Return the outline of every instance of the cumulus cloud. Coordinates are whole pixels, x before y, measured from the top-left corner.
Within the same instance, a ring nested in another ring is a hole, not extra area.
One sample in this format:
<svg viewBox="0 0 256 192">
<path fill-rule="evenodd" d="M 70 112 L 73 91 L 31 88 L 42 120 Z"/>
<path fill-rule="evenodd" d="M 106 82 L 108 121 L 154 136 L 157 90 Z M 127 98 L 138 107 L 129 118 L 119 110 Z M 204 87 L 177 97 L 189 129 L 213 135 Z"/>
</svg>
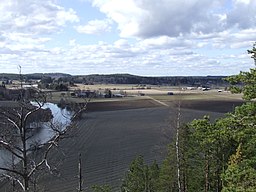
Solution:
<svg viewBox="0 0 256 192">
<path fill-rule="evenodd" d="M 234 7 L 227 15 L 227 25 L 230 27 L 236 27 L 242 29 L 247 29 L 252 27 L 256 27 L 256 13 L 255 15 L 256 1 L 254 0 L 235 0 L 233 5 Z"/>
<path fill-rule="evenodd" d="M 69 9 L 67 10 L 57 5 L 54 0 L 47 0 L 43 1 L 37 0 L 9 0 L 7 1 L 0 1 L 0 31 L 10 32 L 17 31 L 24 33 L 39 34 L 43 34 L 55 32 L 60 30 L 60 27 L 64 26 L 68 22 L 77 22 L 80 20 L 73 9 Z"/>
<path fill-rule="evenodd" d="M 125 37 L 128 36 L 136 36 L 144 38 L 155 36 L 178 36 L 181 34 L 187 34 L 193 32 L 197 32 L 201 31 L 206 32 L 216 30 L 220 30 L 221 25 L 218 24 L 224 19 L 220 15 L 214 14 L 209 10 L 221 4 L 220 0 L 216 1 L 204 0 L 192 0 L 184 2 L 179 0 L 160 0 L 156 1 L 140 0 L 127 0 L 125 3 L 117 0 L 101 1 L 103 0 L 93 0 L 93 5 L 97 7 L 111 19 L 117 23 L 120 31 L 120 35 Z"/>
<path fill-rule="evenodd" d="M 220 74 L 227 73 L 221 67 L 221 63 L 230 74 L 234 74 L 234 72 L 238 67 L 237 62 L 235 62 L 237 68 L 234 67 L 234 63 L 230 64 L 230 60 L 226 58 L 227 62 L 220 62 L 218 57 L 210 57 L 203 54 L 199 54 L 198 51 L 192 51 L 192 47 L 181 46 L 178 49 L 176 45 L 169 44 L 167 48 L 164 49 L 160 46 L 148 46 L 148 43 L 143 40 L 132 43 L 128 43 L 127 40 L 119 40 L 111 44 L 100 42 L 97 44 L 86 45 L 80 44 L 73 40 L 70 40 L 70 47 L 66 48 L 55 47 L 47 51 L 41 50 L 38 52 L 29 52 L 25 55 L 20 55 L 19 58 L 8 56 L 8 61 L 17 61 L 18 59 L 22 61 L 24 65 L 36 67 L 45 71 L 51 72 L 60 70 L 64 72 L 76 74 L 101 73 L 121 73 L 126 71 L 135 74 L 158 75 L 190 75 L 192 70 L 194 74 L 201 75 L 208 75 L 209 71 L 214 70 L 214 74 Z M 3 56 L 7 58 L 7 55 Z M 80 69 L 77 72 L 76 69 Z"/>
<path fill-rule="evenodd" d="M 125 39 L 119 40 L 113 43 L 99 42 L 95 44 L 84 45 L 71 39 L 68 47 L 56 47 L 46 49 L 42 47 L 26 49 L 30 51 L 22 52 L 17 51 L 22 49 L 13 50 L 7 49 L 2 49 L 1 54 L 0 65 L 2 65 L 10 67 L 10 72 L 16 69 L 15 65 L 20 64 L 23 66 L 23 73 L 30 72 L 31 68 L 44 72 L 64 72 L 74 74 L 109 73 L 121 73 L 128 72 L 133 74 L 148 75 L 191 75 L 192 71 L 194 75 L 220 75 L 235 74 L 242 68 L 248 68 L 252 62 L 244 50 L 244 57 L 237 57 L 240 55 L 235 53 L 230 56 L 220 57 L 224 53 L 220 50 L 218 54 L 210 56 L 194 48 L 195 44 L 181 40 L 174 42 L 172 38 L 163 40 L 164 48 L 160 45 L 154 46 L 159 38 L 148 40 L 141 40 L 131 43 Z M 214 53 L 215 49 L 210 48 Z M 242 67 L 240 63 L 244 63 Z"/>
<path fill-rule="evenodd" d="M 256 27 L 256 17 L 255 13 L 256 1 L 252 0 L 240 0 L 226 1 L 218 0 L 214 1 L 210 0 L 192 0 L 188 1 L 172 0 L 160 0 L 156 1 L 150 0 L 128 0 L 124 1 L 114 0 L 110 0 L 106 1 L 102 0 L 91 0 L 92 4 L 96 7 L 108 17 L 117 23 L 119 28 L 121 37 L 130 37 L 149 38 L 159 36 L 164 36 L 175 37 L 187 35 L 194 33 L 210 34 L 236 28 L 247 29 L 251 27 Z M 228 3 L 231 7 L 225 7 Z"/>
<path fill-rule="evenodd" d="M 36 54 L 40 52 L 41 54 L 48 51 L 45 47 L 46 43 L 52 40 L 52 38 L 50 35 L 58 33 L 65 27 L 67 23 L 72 23 L 80 21 L 78 17 L 73 9 L 61 7 L 62 6 L 57 5 L 55 0 L 47 0 L 43 1 L 37 0 L 10 0 L 6 1 L 0 1 L 0 48 L 2 49 L 0 57 L 4 62 L 10 62 L 10 59 L 14 63 L 18 63 L 23 62 L 25 63 L 34 56 L 28 57 L 28 52 Z M 12 60 L 17 57 L 17 61 Z M 11 58 L 10 55 L 16 56 Z M 24 56 L 24 62 L 22 59 Z"/>
<path fill-rule="evenodd" d="M 134 1 L 130 0 L 123 1 L 115 0 L 106 1 L 102 0 L 95 0 L 93 1 L 92 2 L 93 6 L 97 7 L 99 8 L 101 12 L 105 13 L 109 19 L 111 19 L 116 22 L 121 33 L 121 36 L 130 36 L 138 33 L 139 26 L 139 22 L 146 13 L 147 12 L 143 9 L 137 6 L 137 5 Z"/>
<path fill-rule="evenodd" d="M 178 38 L 171 37 L 165 36 L 160 36 L 158 37 L 154 37 L 146 39 L 141 40 L 139 43 L 142 46 L 146 48 L 151 48 L 156 49 L 154 48 L 164 49 L 173 48 L 175 47 L 177 49 L 186 48 L 190 48 L 193 46 L 193 42 L 191 40 L 178 37 Z"/>
<path fill-rule="evenodd" d="M 91 34 L 100 34 L 106 32 L 110 32 L 111 30 L 111 21 L 106 19 L 104 20 L 93 20 L 89 21 L 86 25 L 82 26 L 84 25 L 80 25 L 76 27 L 75 26 L 76 30 L 80 33 Z"/>
</svg>

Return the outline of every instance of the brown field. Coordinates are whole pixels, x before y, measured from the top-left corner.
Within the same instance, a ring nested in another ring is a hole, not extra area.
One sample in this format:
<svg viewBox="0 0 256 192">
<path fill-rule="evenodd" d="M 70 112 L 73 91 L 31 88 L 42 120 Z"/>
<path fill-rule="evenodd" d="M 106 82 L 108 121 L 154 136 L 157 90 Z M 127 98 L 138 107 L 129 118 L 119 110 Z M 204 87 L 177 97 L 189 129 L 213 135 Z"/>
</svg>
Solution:
<svg viewBox="0 0 256 192">
<path fill-rule="evenodd" d="M 70 133 L 70 137 L 61 142 L 59 148 L 51 153 L 51 161 L 53 165 L 57 165 L 58 175 L 47 175 L 40 178 L 40 187 L 45 191 L 58 192 L 66 192 L 77 191 L 78 183 L 78 154 L 82 153 L 82 162 L 83 184 L 85 191 L 90 191 L 90 186 L 97 184 L 107 184 L 113 187 L 113 191 L 118 191 L 124 174 L 132 160 L 138 155 L 142 155 L 147 163 L 156 160 L 160 162 L 164 159 L 167 150 L 166 145 L 171 142 L 171 137 L 174 131 L 178 100 L 181 100 L 181 105 L 182 123 L 188 122 L 196 118 L 201 118 L 207 114 L 213 119 L 223 116 L 224 112 L 230 111 L 236 106 L 242 104 L 241 96 L 235 96 L 225 92 L 217 93 L 217 91 L 204 92 L 194 91 L 169 96 L 165 94 L 159 94 L 159 90 L 144 90 L 148 93 L 146 96 L 116 99 L 110 99 L 109 102 L 101 100 L 96 102 L 89 103 L 87 113 L 83 114 L 82 119 L 78 122 L 77 127 L 73 128 Z M 150 95 L 149 91 L 152 91 Z"/>
<path fill-rule="evenodd" d="M 114 191 L 118 191 L 124 174 L 132 160 L 138 155 L 143 155 L 146 162 L 151 162 L 154 160 L 161 162 L 166 154 L 166 146 L 171 140 L 171 136 L 174 130 L 174 123 L 177 111 L 177 99 L 184 97 L 181 101 L 182 121 L 187 122 L 196 118 L 200 118 L 208 114 L 214 119 L 223 116 L 223 112 L 231 111 L 235 107 L 243 102 L 238 98 L 234 98 L 228 94 L 220 96 L 214 93 L 205 94 L 188 94 L 181 96 L 152 95 L 133 99 L 120 99 L 116 101 L 108 102 L 98 102 L 90 103 L 88 107 L 88 111 L 78 125 L 72 132 L 73 137 L 63 141 L 61 148 L 63 149 L 65 155 L 58 153 L 54 153 L 53 161 L 58 161 L 60 173 L 61 177 L 46 176 L 41 183 L 47 183 L 45 189 L 48 191 L 75 191 L 78 184 L 77 176 L 78 172 L 77 166 L 78 160 L 78 155 L 81 151 L 83 162 L 83 174 L 84 186 L 88 191 L 93 184 L 108 184 L 112 186 Z M 162 101 L 166 105 L 161 104 Z"/>
</svg>

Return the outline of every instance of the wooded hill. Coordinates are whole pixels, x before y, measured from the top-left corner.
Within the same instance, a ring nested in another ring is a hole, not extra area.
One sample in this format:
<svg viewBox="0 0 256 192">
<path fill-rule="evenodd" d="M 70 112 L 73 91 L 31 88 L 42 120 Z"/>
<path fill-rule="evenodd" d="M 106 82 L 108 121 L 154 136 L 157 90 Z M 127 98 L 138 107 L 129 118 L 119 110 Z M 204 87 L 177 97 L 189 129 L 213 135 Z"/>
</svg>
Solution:
<svg viewBox="0 0 256 192">
<path fill-rule="evenodd" d="M 22 75 L 24 80 L 28 81 L 29 80 L 38 80 L 46 78 L 56 79 L 55 80 L 59 79 L 59 82 L 68 82 L 88 84 L 140 84 L 163 85 L 169 85 L 176 86 L 180 85 L 197 86 L 225 86 L 229 83 L 223 79 L 227 76 L 169 76 L 153 77 L 139 76 L 128 74 L 115 74 L 103 75 L 99 74 L 85 75 L 74 75 L 59 73 L 35 73 L 33 74 L 26 74 Z M 0 74 L 0 80 L 20 80 L 20 75 L 18 74 Z"/>
</svg>

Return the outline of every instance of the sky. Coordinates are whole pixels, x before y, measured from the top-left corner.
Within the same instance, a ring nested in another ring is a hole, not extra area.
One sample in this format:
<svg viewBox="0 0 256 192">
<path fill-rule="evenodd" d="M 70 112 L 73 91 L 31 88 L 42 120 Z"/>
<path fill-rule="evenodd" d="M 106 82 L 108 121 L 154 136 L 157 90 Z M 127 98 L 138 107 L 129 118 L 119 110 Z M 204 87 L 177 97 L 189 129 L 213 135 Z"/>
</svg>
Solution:
<svg viewBox="0 0 256 192">
<path fill-rule="evenodd" d="M 247 71 L 255 66 L 253 61 L 247 53 L 247 50 L 252 48 L 253 44 L 256 40 L 256 0 L 251 0 L 0 0 L 0 73 L 18 73 L 20 65 L 23 73 L 53 73 L 57 72 L 75 75 L 127 73 L 144 76 L 194 76 L 217 75 L 232 75 L 237 74 L 241 71 Z"/>
</svg>

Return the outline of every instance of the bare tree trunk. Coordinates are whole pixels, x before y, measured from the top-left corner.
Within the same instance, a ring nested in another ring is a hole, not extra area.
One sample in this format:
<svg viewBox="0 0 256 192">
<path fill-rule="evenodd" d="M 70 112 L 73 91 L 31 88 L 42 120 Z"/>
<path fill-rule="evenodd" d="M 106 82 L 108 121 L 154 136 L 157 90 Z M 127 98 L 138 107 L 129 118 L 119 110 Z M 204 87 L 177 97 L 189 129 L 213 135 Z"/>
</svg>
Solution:
<svg viewBox="0 0 256 192">
<path fill-rule="evenodd" d="M 12 153 L 12 168 L 14 171 L 15 167 L 15 163 L 14 156 Z M 16 180 L 12 179 L 12 191 L 14 192 L 15 190 L 15 181 Z"/>
<path fill-rule="evenodd" d="M 36 192 L 37 190 L 37 183 L 36 174 L 34 172 L 33 177 L 34 175 L 33 182 L 33 191 Z"/>
<path fill-rule="evenodd" d="M 180 168 L 180 155 L 179 144 L 180 146 L 179 139 L 180 124 L 180 120 L 181 112 L 180 113 L 181 104 L 179 100 L 178 109 L 177 119 L 176 136 L 176 140 L 175 144 L 176 152 L 176 156 L 177 164 L 176 162 L 177 170 L 177 175 L 178 191 L 180 192 L 182 191 L 181 184 Z"/>
<path fill-rule="evenodd" d="M 29 189 L 29 184 L 28 169 L 28 165 L 27 148 L 27 141 L 26 134 L 27 132 L 26 127 L 26 123 L 24 119 L 24 114 L 23 110 L 25 109 L 20 109 L 22 110 L 21 115 L 21 119 L 19 120 L 21 120 L 20 124 L 21 122 L 20 128 L 21 126 L 21 134 L 22 148 L 23 164 L 23 181 L 24 191 L 28 191 Z"/>
<path fill-rule="evenodd" d="M 79 186 L 78 191 L 83 191 L 82 186 L 82 170 L 81 165 L 82 167 L 81 153 L 79 155 L 79 162 L 78 166 L 79 172 Z"/>
<path fill-rule="evenodd" d="M 208 192 L 209 188 L 209 171 L 210 167 L 209 169 L 209 163 L 208 154 L 205 154 L 205 192 Z"/>
</svg>

